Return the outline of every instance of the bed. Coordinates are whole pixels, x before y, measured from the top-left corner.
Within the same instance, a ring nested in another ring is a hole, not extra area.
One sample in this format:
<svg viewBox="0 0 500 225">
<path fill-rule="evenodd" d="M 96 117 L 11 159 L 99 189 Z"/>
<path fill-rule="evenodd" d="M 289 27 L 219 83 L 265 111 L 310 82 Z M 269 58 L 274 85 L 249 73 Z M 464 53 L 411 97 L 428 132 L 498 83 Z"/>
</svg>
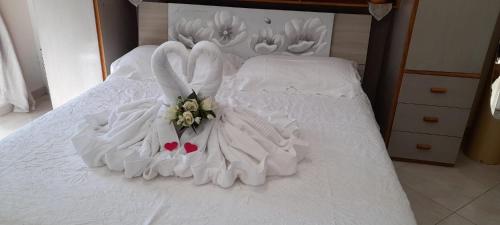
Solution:
<svg viewBox="0 0 500 225">
<path fill-rule="evenodd" d="M 140 178 L 126 179 L 120 172 L 111 172 L 105 168 L 88 168 L 74 150 L 70 140 L 79 122 L 87 115 L 138 99 L 160 96 L 160 89 L 150 74 L 148 61 L 155 46 L 143 46 L 124 56 L 113 65 L 113 73 L 105 82 L 53 111 L 48 113 L 0 141 L 0 224 L 233 224 L 262 224 L 415 225 L 414 215 L 387 153 L 367 97 L 361 89 L 355 72 L 344 74 L 354 84 L 346 89 L 344 84 L 332 89 L 328 93 L 302 92 L 294 90 L 283 91 L 261 87 L 256 89 L 243 84 L 258 75 L 267 76 L 278 71 L 306 77 L 323 76 L 325 71 L 335 65 L 335 61 L 310 58 L 284 57 L 271 58 L 259 57 L 248 60 L 254 66 L 244 67 L 235 75 L 228 71 L 216 99 L 222 102 L 231 101 L 244 103 L 257 110 L 288 112 L 291 117 L 296 118 L 304 139 L 310 143 L 308 155 L 299 165 L 298 173 L 288 177 L 271 177 L 263 186 L 250 186 L 237 183 L 230 188 L 224 189 L 211 184 L 199 186 L 193 185 L 189 179 L 175 178 L 159 178 L 149 181 Z M 293 67 L 304 63 L 321 69 L 296 71 Z M 253 75 L 245 75 L 245 71 L 254 71 Z M 259 65 L 260 71 L 255 70 L 255 65 Z"/>
</svg>

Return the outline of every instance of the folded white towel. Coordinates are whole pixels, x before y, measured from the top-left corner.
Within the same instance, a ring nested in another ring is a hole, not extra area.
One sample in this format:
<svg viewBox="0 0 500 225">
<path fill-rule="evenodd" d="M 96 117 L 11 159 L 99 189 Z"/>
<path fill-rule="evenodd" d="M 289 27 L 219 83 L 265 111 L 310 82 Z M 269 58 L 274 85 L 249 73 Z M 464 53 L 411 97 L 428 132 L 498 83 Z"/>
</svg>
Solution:
<svg viewBox="0 0 500 225">
<path fill-rule="evenodd" d="M 228 107 L 221 111 L 220 119 L 216 121 L 208 141 L 208 146 L 205 155 L 206 160 L 202 163 L 193 166 L 194 182 L 200 184 L 211 182 L 222 187 L 230 187 L 238 177 L 244 183 L 250 185 L 259 185 L 264 183 L 267 176 L 273 175 L 284 176 L 291 175 L 296 172 L 298 162 L 304 158 L 307 143 L 302 141 L 298 136 L 298 129 L 293 120 L 288 120 L 285 114 L 273 121 L 281 124 L 272 124 L 255 114 L 239 108 L 237 109 Z M 285 129 L 279 130 L 275 127 L 282 127 Z"/>
<path fill-rule="evenodd" d="M 111 112 L 107 111 L 85 117 L 84 121 L 79 126 L 79 130 L 72 139 L 73 144 L 85 163 L 91 167 L 96 167 L 103 166 L 104 164 L 108 165 L 109 169 L 119 171 L 123 170 L 123 165 L 118 158 L 124 158 L 130 153 L 131 149 L 137 148 L 139 143 L 144 139 L 150 128 L 159 107 L 155 99 L 147 99 L 123 105 L 117 108 Z"/>
<path fill-rule="evenodd" d="M 187 76 L 187 69 L 188 51 L 180 42 L 166 42 L 159 46 L 154 52 L 151 61 L 152 70 L 164 94 L 164 103 L 168 105 L 175 104 L 178 96 L 187 96 L 191 92 L 187 86 L 188 79 Z M 177 61 L 176 66 L 171 65 L 172 61 Z"/>
<path fill-rule="evenodd" d="M 178 96 L 187 96 L 194 90 L 199 96 L 204 97 L 215 96 L 222 81 L 223 66 L 222 65 L 222 54 L 219 48 L 213 43 L 206 41 L 202 41 L 196 44 L 190 52 L 186 49 L 184 45 L 178 42 L 168 41 L 158 47 L 153 54 L 152 59 L 152 69 L 154 74 L 164 93 L 166 100 L 165 104 L 175 104 Z M 172 62 L 176 62 L 174 65 Z"/>
<path fill-rule="evenodd" d="M 107 111 L 86 117 L 72 141 L 77 151 L 82 157 L 85 163 L 91 167 L 106 166 L 111 170 L 124 172 L 126 177 L 142 176 L 146 179 L 152 179 L 158 175 L 165 176 L 193 177 L 194 183 L 198 185 L 211 182 L 222 187 L 229 187 L 238 179 L 248 185 L 260 185 L 266 182 L 266 177 L 271 175 L 286 176 L 296 173 L 298 163 L 304 156 L 306 144 L 298 136 L 296 123 L 285 116 L 276 117 L 271 121 L 266 120 L 240 106 L 222 106 L 216 110 L 217 118 L 202 123 L 195 131 L 189 128 L 185 130 L 179 139 L 175 126 L 165 117 L 167 108 L 176 103 L 178 96 L 186 97 L 193 91 L 202 97 L 214 97 L 222 81 L 222 53 L 215 44 L 204 41 L 194 46 L 190 52 L 179 42 L 165 42 L 152 55 L 152 69 L 164 94 L 163 100 L 149 99 L 141 100 L 120 106 L 111 112 Z"/>
<path fill-rule="evenodd" d="M 223 67 L 223 56 L 219 48 L 213 43 L 206 41 L 201 41 L 194 46 L 191 51 L 188 58 L 187 73 L 188 85 L 190 90 L 194 90 L 200 97 L 212 97 L 216 95 L 222 81 Z"/>
</svg>

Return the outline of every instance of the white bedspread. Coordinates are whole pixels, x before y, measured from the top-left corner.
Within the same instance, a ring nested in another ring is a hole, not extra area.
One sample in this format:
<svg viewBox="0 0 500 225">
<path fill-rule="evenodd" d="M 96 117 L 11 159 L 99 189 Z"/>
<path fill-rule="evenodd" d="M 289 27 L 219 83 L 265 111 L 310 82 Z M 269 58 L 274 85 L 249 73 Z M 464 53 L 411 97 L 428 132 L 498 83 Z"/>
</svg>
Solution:
<svg viewBox="0 0 500 225">
<path fill-rule="evenodd" d="M 295 95 L 238 93 L 234 98 L 265 110 L 287 110 L 293 118 L 297 118 L 305 139 L 310 143 L 310 150 L 305 160 L 300 164 L 297 175 L 283 178 L 271 177 L 265 185 L 256 187 L 237 184 L 228 189 L 221 189 L 214 185 L 195 186 L 188 180 L 180 178 L 159 178 L 151 181 L 124 178 L 121 173 L 111 172 L 105 168 L 89 169 L 75 152 L 70 141 L 78 123 L 85 115 L 145 97 L 159 96 L 160 90 L 156 83 L 148 80 L 136 81 L 116 76 L 69 103 L 47 114 L 0 142 L 0 224 L 180 224 L 240 224 L 288 224 L 383 225 L 416 225 L 414 217 L 385 149 L 366 96 L 362 95 L 353 99 Z M 223 86 L 219 98 L 224 99 L 232 93 Z"/>
</svg>

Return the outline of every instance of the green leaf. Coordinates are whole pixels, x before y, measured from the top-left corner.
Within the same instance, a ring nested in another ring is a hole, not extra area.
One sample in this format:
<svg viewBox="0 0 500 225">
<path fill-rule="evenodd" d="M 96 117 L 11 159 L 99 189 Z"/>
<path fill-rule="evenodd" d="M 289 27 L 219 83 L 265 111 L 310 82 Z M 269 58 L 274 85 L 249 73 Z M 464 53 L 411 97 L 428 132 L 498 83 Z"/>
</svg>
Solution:
<svg viewBox="0 0 500 225">
<path fill-rule="evenodd" d="M 198 97 L 195 91 L 193 89 L 192 92 L 187 98 L 188 99 L 196 99 L 194 100 L 198 101 Z"/>
</svg>

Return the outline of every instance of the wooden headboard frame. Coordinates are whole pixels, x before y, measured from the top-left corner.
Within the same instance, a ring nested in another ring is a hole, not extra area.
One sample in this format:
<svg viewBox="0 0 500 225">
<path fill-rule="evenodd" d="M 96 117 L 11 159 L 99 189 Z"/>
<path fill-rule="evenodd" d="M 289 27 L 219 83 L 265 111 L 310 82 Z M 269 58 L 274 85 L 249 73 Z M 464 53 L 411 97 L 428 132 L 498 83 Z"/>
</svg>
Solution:
<svg viewBox="0 0 500 225">
<path fill-rule="evenodd" d="M 178 3 L 235 7 L 246 8 L 275 9 L 301 11 L 328 12 L 336 13 L 332 37 L 331 50 L 330 55 L 332 56 L 350 59 L 364 65 L 364 73 L 363 88 L 372 101 L 375 95 L 381 71 L 381 67 L 384 58 L 387 40 L 392 22 L 392 12 L 380 21 L 371 18 L 368 11 L 368 6 L 365 0 L 314 0 L 309 1 L 303 0 L 244 0 L 222 1 L 218 0 L 212 1 L 205 0 L 201 1 L 187 0 L 144 0 L 138 10 L 139 38 L 139 45 L 154 44 L 160 44 L 168 39 L 168 5 L 163 3 Z"/>
</svg>

